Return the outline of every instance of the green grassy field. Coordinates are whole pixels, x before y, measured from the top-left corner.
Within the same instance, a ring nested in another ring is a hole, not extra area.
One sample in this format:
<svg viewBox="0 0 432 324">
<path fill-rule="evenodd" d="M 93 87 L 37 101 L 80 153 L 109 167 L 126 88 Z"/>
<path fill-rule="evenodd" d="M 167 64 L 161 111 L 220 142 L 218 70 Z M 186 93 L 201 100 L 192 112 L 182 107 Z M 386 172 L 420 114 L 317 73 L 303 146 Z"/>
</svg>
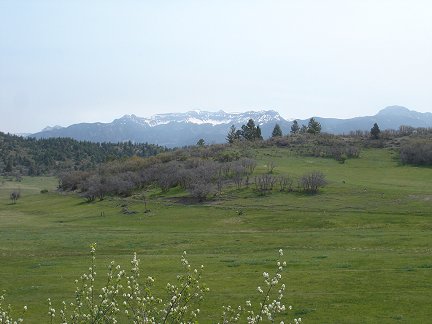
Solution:
<svg viewBox="0 0 432 324">
<path fill-rule="evenodd" d="M 268 196 L 260 196 L 251 189 L 227 190 L 220 199 L 200 204 L 181 204 L 177 198 L 179 191 L 173 190 L 163 197 L 156 191 L 147 194 L 150 213 L 144 213 L 144 204 L 137 196 L 126 199 L 107 199 L 89 204 L 76 195 L 57 193 L 55 178 L 25 178 L 21 183 L 6 181 L 0 184 L 0 289 L 7 290 L 7 300 L 18 307 L 28 305 L 27 323 L 39 323 L 48 321 L 46 299 L 50 296 L 55 305 L 73 298 L 74 280 L 89 267 L 89 243 L 97 242 L 97 263 L 100 275 L 111 259 L 127 266 L 133 252 L 137 252 L 142 262 L 143 273 L 156 277 L 158 288 L 174 280 L 181 267 L 179 260 L 183 250 L 187 250 L 191 264 L 206 266 L 203 280 L 211 289 L 201 308 L 200 323 L 217 323 L 223 304 L 244 304 L 245 300 L 257 298 L 256 287 L 262 284 L 262 272 L 273 270 L 278 248 L 284 249 L 288 266 L 284 278 L 286 285 L 286 303 L 294 306 L 288 318 L 300 317 L 308 323 L 429 323 L 432 317 L 432 169 L 398 165 L 392 151 L 374 149 L 363 151 L 359 159 L 349 160 L 342 164 L 330 159 L 299 157 L 287 150 L 274 148 L 257 151 L 258 166 L 255 172 L 265 172 L 268 161 L 276 163 L 274 173 L 298 176 L 306 171 L 319 170 L 325 174 L 329 183 L 318 195 L 310 195 L 275 191 Z M 19 188 L 23 194 L 15 205 L 8 198 L 11 191 Z M 120 205 L 126 202 L 137 214 L 123 215 Z M 41 194 L 40 189 L 49 189 L 49 193 Z"/>
</svg>

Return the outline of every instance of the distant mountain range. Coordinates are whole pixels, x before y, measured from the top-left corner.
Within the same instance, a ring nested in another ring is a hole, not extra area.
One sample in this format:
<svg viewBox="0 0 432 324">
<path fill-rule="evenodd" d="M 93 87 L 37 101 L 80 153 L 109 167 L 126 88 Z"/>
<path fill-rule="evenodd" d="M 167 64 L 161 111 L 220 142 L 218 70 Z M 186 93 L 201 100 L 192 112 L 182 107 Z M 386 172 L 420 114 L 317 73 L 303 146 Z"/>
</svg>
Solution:
<svg viewBox="0 0 432 324">
<path fill-rule="evenodd" d="M 94 142 L 120 142 L 129 141 L 137 143 L 145 142 L 170 147 L 175 147 L 195 144 L 201 137 L 207 143 L 224 143 L 230 126 L 235 125 L 238 129 L 250 119 L 254 120 L 256 125 L 260 125 L 264 139 L 269 137 L 276 123 L 280 125 L 284 134 L 289 133 L 292 122 L 281 117 L 278 112 L 272 110 L 262 111 L 250 111 L 242 113 L 227 113 L 221 110 L 217 112 L 197 111 L 191 111 L 184 113 L 172 113 L 155 115 L 149 118 L 144 118 L 133 115 L 126 115 L 109 123 L 80 123 L 65 127 L 55 126 L 46 128 L 42 131 L 28 136 L 37 138 L 66 137 Z M 356 130 L 370 130 L 374 123 L 378 124 L 381 129 L 397 129 L 402 125 L 417 127 L 432 127 L 432 113 L 421 113 L 398 106 L 392 106 L 379 111 L 376 115 L 343 119 L 314 117 L 322 126 L 322 132 L 341 134 Z M 307 124 L 309 120 L 298 120 L 300 125 Z"/>
</svg>

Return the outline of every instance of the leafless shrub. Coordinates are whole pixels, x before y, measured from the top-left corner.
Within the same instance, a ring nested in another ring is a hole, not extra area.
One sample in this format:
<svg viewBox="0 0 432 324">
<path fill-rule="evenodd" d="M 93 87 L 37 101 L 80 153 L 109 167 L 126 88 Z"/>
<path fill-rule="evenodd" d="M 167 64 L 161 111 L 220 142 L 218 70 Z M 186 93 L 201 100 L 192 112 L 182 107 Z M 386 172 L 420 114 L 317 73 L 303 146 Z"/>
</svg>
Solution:
<svg viewBox="0 0 432 324">
<path fill-rule="evenodd" d="M 274 188 L 273 187 L 277 180 L 278 179 L 269 174 L 263 174 L 265 175 L 256 176 L 255 179 L 255 185 L 256 189 L 262 193 L 270 191 Z"/>
<path fill-rule="evenodd" d="M 314 193 L 318 192 L 318 189 L 325 186 L 327 182 L 323 173 L 319 171 L 312 171 L 314 172 L 307 173 L 302 176 L 299 181 L 299 184 L 302 189 L 306 192 Z"/>
<path fill-rule="evenodd" d="M 271 174 L 276 166 L 274 162 L 275 161 L 269 161 L 267 164 L 267 172 Z"/>
<path fill-rule="evenodd" d="M 238 189 L 241 188 L 242 182 L 243 184 L 243 179 L 247 172 L 245 168 L 239 164 L 235 164 L 232 171 L 232 178 Z"/>
<path fill-rule="evenodd" d="M 158 167 L 154 169 L 154 175 L 156 184 L 160 187 L 163 192 L 167 191 L 171 188 L 176 186 L 178 183 L 177 171 L 180 169 L 181 165 L 178 161 L 171 161 L 166 163 L 158 165 Z"/>
<path fill-rule="evenodd" d="M 97 174 L 90 176 L 80 187 L 81 191 L 83 191 L 83 195 L 81 195 L 89 201 L 93 201 L 97 198 L 99 198 L 99 200 L 103 200 L 106 194 L 111 188 L 108 187 L 105 178 L 98 174 Z"/>
<path fill-rule="evenodd" d="M 133 181 L 128 174 L 120 174 L 122 175 L 117 175 L 111 176 L 106 179 L 106 185 L 108 189 L 108 192 L 119 196 L 129 196 L 132 192 L 136 186 L 135 185 Z"/>
<path fill-rule="evenodd" d="M 293 190 L 292 185 L 293 187 L 293 178 L 289 176 L 279 176 L 278 178 L 278 182 L 280 187 L 280 191 L 284 191 L 286 190 L 291 191 Z"/>
<path fill-rule="evenodd" d="M 415 139 L 404 142 L 400 149 L 400 156 L 401 162 L 405 164 L 422 165 L 432 165 L 432 141 L 429 139 Z"/>
<path fill-rule="evenodd" d="M 218 178 L 216 180 L 217 191 L 219 194 L 219 195 L 221 194 L 223 189 L 224 183 L 225 182 L 223 177 L 222 176 L 218 176 Z"/>
<path fill-rule="evenodd" d="M 197 198 L 200 202 L 206 199 L 208 195 L 212 193 L 213 189 L 213 187 L 211 183 L 200 181 L 196 182 L 194 182 L 188 189 L 188 190 L 192 197 L 193 197 Z"/>
<path fill-rule="evenodd" d="M 72 171 L 70 172 L 66 172 L 62 173 L 58 176 L 59 180 L 59 189 L 66 191 L 74 191 L 78 189 L 80 185 L 81 184 L 88 178 L 90 174 L 89 172 L 79 171 Z"/>
<path fill-rule="evenodd" d="M 232 163 L 228 162 L 229 163 L 221 163 L 221 170 L 223 173 L 223 175 L 225 178 L 229 178 L 231 175 L 232 167 Z"/>
<path fill-rule="evenodd" d="M 193 170 L 191 169 L 186 169 L 182 168 L 178 170 L 177 171 L 177 177 L 178 185 L 183 189 L 187 189 L 190 185 L 193 180 Z"/>
<path fill-rule="evenodd" d="M 250 158 L 243 158 L 239 160 L 239 163 L 246 169 L 249 174 L 251 174 L 253 173 L 255 169 L 257 164 L 255 160 Z"/>
</svg>

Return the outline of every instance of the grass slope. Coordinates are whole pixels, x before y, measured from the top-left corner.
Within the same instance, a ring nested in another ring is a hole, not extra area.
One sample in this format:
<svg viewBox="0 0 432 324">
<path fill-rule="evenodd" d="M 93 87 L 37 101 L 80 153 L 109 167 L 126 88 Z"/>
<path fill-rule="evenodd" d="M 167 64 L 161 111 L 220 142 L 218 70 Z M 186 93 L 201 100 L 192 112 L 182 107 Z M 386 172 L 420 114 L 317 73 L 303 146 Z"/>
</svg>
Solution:
<svg viewBox="0 0 432 324">
<path fill-rule="evenodd" d="M 326 174 L 329 185 L 316 196 L 275 191 L 269 196 L 259 196 L 251 189 L 228 190 L 220 199 L 201 204 L 184 205 L 177 202 L 178 190 L 173 190 L 163 197 L 155 191 L 148 200 L 149 213 L 144 213 L 144 204 L 137 196 L 126 200 L 110 199 L 88 204 L 77 196 L 55 193 L 56 180 L 52 178 L 25 178 L 22 183 L 5 181 L 0 186 L 0 289 L 6 289 L 8 302 L 18 306 L 29 305 L 28 323 L 46 322 L 46 299 L 50 297 L 59 304 L 61 300 L 73 298 L 73 280 L 86 270 L 89 264 L 88 247 L 91 242 L 98 242 L 98 268 L 102 278 L 107 263 L 113 259 L 127 267 L 132 251 L 139 252 L 144 273 L 156 277 L 159 288 L 174 280 L 181 267 L 179 261 L 182 250 L 187 250 L 191 264 L 206 266 L 204 280 L 212 290 L 202 306 L 201 323 L 216 323 L 223 304 L 241 304 L 257 295 L 256 287 L 262 284 L 262 272 L 273 270 L 278 248 L 283 248 L 288 266 L 284 279 L 287 285 L 286 301 L 294 307 L 288 318 L 301 317 L 309 323 L 427 323 L 432 317 L 430 302 L 432 298 L 432 169 L 401 166 L 394 160 L 390 150 L 370 150 L 363 152 L 361 158 L 347 161 L 344 165 L 329 159 L 297 157 L 287 149 L 257 150 L 258 160 L 257 173 L 265 172 L 267 163 L 272 160 L 276 165 L 274 173 L 298 176 L 306 171 L 319 170 Z M 15 205 L 10 204 L 9 193 L 16 188 L 21 188 L 22 196 Z M 122 215 L 120 205 L 126 202 L 138 214 Z M 50 189 L 49 193 L 41 194 L 40 189 Z"/>
</svg>

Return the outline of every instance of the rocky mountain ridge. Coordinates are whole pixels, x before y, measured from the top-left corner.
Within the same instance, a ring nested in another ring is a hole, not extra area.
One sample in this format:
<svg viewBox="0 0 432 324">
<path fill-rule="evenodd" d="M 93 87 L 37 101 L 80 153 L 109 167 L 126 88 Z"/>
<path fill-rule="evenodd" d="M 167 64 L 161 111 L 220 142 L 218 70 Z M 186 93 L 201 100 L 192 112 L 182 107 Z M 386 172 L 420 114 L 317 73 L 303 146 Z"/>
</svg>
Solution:
<svg viewBox="0 0 432 324">
<path fill-rule="evenodd" d="M 30 135 L 35 138 L 66 137 L 94 142 L 119 142 L 130 141 L 140 143 L 144 142 L 171 147 L 175 147 L 195 144 L 202 137 L 206 143 L 223 143 L 230 126 L 234 125 L 238 128 L 252 118 L 261 128 L 264 139 L 269 137 L 275 124 L 279 124 L 284 134 L 289 133 L 292 122 L 281 117 L 279 113 L 273 110 L 249 111 L 242 113 L 227 113 L 221 110 L 214 112 L 196 110 L 183 113 L 175 113 L 159 114 L 146 118 L 133 115 L 126 115 L 109 123 L 80 123 L 65 127 L 55 126 L 46 128 L 40 132 Z M 313 117 L 321 123 L 323 132 L 341 134 L 356 130 L 369 130 L 377 122 L 381 129 L 396 129 L 403 125 L 418 127 L 432 127 L 432 113 L 422 113 L 410 110 L 404 107 L 392 106 L 380 110 L 376 115 L 344 119 Z M 298 120 L 300 125 L 307 124 L 308 120 Z"/>
</svg>

